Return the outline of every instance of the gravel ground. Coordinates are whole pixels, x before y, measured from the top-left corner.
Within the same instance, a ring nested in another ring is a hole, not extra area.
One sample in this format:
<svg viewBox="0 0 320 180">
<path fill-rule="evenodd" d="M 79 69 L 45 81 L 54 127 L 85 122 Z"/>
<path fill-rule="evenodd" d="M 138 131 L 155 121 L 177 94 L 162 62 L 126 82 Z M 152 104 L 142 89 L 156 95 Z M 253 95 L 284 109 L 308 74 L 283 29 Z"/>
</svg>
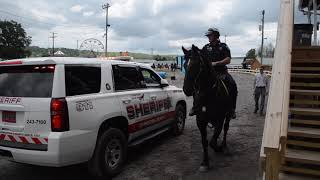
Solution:
<svg viewBox="0 0 320 180">
<path fill-rule="evenodd" d="M 264 122 L 264 118 L 253 113 L 254 108 L 252 82 L 253 82 L 253 76 L 244 74 L 232 74 L 238 85 L 239 91 L 237 109 L 237 119 L 231 121 L 228 136 L 228 149 L 222 153 L 215 153 L 211 150 L 209 151 L 212 168 L 206 173 L 199 173 L 198 170 L 202 154 L 202 150 L 199 131 L 196 126 L 195 118 L 188 117 L 186 121 L 185 131 L 180 137 L 173 137 L 168 133 L 160 136 L 150 141 L 129 150 L 128 162 L 123 172 L 113 179 L 120 180 L 126 179 L 133 180 L 170 179 L 175 180 L 188 179 L 233 180 L 242 180 L 259 179 L 259 154 Z M 85 165 L 80 165 L 62 168 L 51 168 L 34 166 L 19 164 L 0 159 L 0 180 L 18 180 L 22 179 L 26 180 L 61 179 L 91 179 L 87 172 Z M 177 80 L 168 82 L 182 88 L 182 76 L 177 73 Z M 188 98 L 188 106 L 191 107 L 192 103 L 192 98 Z M 209 129 L 209 137 L 213 134 Z"/>
</svg>

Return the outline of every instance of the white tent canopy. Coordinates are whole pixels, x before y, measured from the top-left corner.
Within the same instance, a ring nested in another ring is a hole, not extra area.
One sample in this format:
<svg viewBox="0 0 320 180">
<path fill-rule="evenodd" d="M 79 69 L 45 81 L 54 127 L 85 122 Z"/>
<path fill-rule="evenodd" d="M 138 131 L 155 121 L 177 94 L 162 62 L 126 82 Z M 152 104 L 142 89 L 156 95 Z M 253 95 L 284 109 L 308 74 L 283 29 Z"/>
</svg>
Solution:
<svg viewBox="0 0 320 180">
<path fill-rule="evenodd" d="M 64 56 L 65 54 L 61 51 L 59 50 L 55 52 L 54 55 L 60 56 Z"/>
</svg>

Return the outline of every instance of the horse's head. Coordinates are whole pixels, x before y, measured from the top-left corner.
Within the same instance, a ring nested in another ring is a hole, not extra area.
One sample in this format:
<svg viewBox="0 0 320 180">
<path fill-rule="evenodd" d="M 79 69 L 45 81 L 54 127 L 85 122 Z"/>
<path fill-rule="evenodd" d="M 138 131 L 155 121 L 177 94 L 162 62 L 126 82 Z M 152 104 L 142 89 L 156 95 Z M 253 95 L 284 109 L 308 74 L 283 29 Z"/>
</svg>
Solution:
<svg viewBox="0 0 320 180">
<path fill-rule="evenodd" d="M 187 96 L 189 96 L 193 95 L 194 92 L 197 84 L 196 84 L 200 77 L 200 75 L 202 68 L 204 65 L 205 61 L 201 54 L 201 50 L 197 47 L 193 45 L 192 44 L 192 48 L 189 50 L 188 50 L 183 47 L 182 48 L 183 51 L 185 55 L 185 61 L 184 66 L 186 71 L 183 88 L 184 92 Z"/>
</svg>

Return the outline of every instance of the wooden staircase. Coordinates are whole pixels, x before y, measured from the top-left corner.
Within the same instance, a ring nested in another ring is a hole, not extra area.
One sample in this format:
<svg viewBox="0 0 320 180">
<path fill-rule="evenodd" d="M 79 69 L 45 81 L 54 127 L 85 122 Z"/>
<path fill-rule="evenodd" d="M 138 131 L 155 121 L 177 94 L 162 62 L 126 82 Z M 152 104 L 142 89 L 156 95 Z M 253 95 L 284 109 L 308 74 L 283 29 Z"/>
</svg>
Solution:
<svg viewBox="0 0 320 180">
<path fill-rule="evenodd" d="M 303 48 L 294 48 L 292 51 L 290 93 L 289 122 L 287 134 L 286 147 L 285 151 L 282 155 L 282 164 L 280 168 L 282 175 L 280 175 L 280 179 L 304 179 L 308 178 L 313 179 L 320 179 L 320 47 L 305 47 Z"/>
</svg>

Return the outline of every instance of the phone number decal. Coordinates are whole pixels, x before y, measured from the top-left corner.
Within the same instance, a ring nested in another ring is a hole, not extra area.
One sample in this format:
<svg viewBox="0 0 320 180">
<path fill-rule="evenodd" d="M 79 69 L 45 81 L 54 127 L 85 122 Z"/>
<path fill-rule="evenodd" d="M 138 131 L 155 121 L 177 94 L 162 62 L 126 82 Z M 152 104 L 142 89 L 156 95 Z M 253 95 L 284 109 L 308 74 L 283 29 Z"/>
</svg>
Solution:
<svg viewBox="0 0 320 180">
<path fill-rule="evenodd" d="M 42 125 L 47 123 L 46 120 L 27 120 L 27 122 L 25 123 L 30 124 L 37 124 Z"/>
</svg>

